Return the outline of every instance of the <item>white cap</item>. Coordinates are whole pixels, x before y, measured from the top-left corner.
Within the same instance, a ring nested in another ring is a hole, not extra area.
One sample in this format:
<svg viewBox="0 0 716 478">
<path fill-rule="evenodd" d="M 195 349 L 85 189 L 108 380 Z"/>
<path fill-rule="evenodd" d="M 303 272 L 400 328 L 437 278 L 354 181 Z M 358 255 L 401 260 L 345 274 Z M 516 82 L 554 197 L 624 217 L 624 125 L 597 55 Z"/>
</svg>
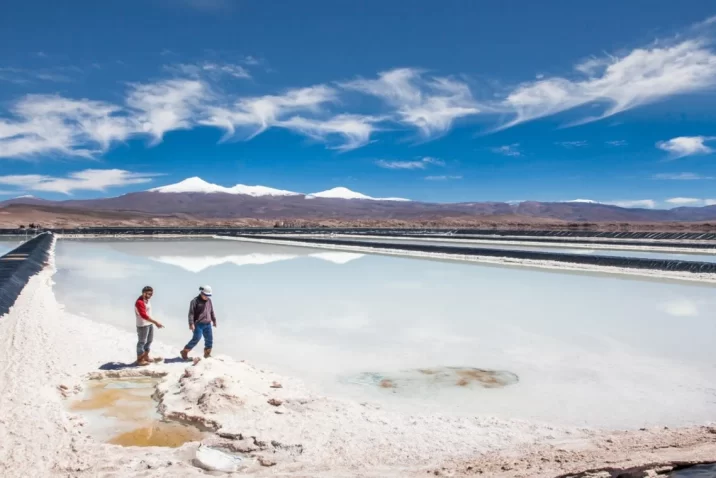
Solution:
<svg viewBox="0 0 716 478">
<path fill-rule="evenodd" d="M 206 285 L 205 286 L 201 286 L 199 289 L 205 296 L 210 297 L 212 296 L 212 290 L 210 286 Z"/>
</svg>

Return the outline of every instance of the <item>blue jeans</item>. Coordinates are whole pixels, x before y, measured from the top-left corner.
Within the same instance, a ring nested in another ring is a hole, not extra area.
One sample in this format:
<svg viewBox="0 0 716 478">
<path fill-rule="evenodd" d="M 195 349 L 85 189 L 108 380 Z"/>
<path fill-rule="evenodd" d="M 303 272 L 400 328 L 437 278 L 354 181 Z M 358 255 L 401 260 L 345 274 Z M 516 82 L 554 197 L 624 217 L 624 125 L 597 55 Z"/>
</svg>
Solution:
<svg viewBox="0 0 716 478">
<path fill-rule="evenodd" d="M 211 323 L 199 323 L 195 324 L 192 338 L 189 342 L 185 347 L 185 349 L 190 350 L 194 348 L 198 343 L 203 335 L 204 339 L 204 347 L 208 349 L 212 348 L 213 344 L 213 332 Z"/>
<path fill-rule="evenodd" d="M 148 326 L 137 327 L 138 342 L 137 343 L 137 356 L 139 356 L 146 352 L 149 352 L 153 341 L 153 325 L 146 325 Z"/>
</svg>

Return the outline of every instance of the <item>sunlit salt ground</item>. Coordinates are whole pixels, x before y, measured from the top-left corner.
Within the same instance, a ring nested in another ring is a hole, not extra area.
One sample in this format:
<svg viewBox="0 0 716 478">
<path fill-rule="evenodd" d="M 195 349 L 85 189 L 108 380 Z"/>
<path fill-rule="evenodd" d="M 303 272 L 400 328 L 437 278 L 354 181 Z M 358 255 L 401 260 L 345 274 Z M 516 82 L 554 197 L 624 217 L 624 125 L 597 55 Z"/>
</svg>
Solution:
<svg viewBox="0 0 716 478">
<path fill-rule="evenodd" d="M 582 274 L 467 263 L 369 255 L 306 248 L 216 240 L 120 240 L 58 241 L 55 294 L 68 311 L 134 332 L 133 303 L 144 284 L 155 286 L 154 315 L 168 326 L 156 334 L 157 339 L 180 348 L 189 338 L 187 306 L 201 284 L 211 284 L 220 327 L 216 329 L 215 353 L 248 360 L 282 374 L 300 377 L 320 391 L 361 400 L 370 399 L 407 411 L 477 414 L 591 426 L 624 427 L 702 423 L 716 417 L 716 332 L 714 287 L 692 283 L 657 281 L 602 274 Z M 502 383 L 492 387 L 492 376 Z M 116 357 L 129 362 L 135 357 Z"/>
<path fill-rule="evenodd" d="M 456 247 L 535 251 L 569 254 L 576 254 L 602 256 L 633 257 L 643 258 L 687 261 L 716 262 L 716 250 L 710 253 L 705 251 L 701 253 L 682 253 L 663 251 L 651 251 L 629 250 L 609 248 L 567 247 L 563 245 L 541 246 L 521 246 L 507 243 L 503 244 L 471 242 L 449 241 L 409 239 L 394 239 L 380 238 L 372 239 L 350 238 L 357 242 L 374 242 L 394 244 L 414 244 L 431 246 L 451 246 Z"/>
</svg>

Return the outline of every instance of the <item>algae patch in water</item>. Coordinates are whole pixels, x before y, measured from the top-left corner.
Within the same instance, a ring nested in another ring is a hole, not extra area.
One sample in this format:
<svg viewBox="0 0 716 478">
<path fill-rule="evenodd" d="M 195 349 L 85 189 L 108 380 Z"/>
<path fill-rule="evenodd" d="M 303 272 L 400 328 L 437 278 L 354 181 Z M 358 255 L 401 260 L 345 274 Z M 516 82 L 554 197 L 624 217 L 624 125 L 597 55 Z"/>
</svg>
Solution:
<svg viewBox="0 0 716 478">
<path fill-rule="evenodd" d="M 147 446 L 178 447 L 188 442 L 199 441 L 204 437 L 204 433 L 193 427 L 163 420 L 157 411 L 157 404 L 152 397 L 159 379 L 151 377 L 134 377 L 118 379 L 92 380 L 89 384 L 83 399 L 73 402 L 70 407 L 71 411 L 81 412 L 88 420 L 88 430 L 91 435 L 108 443 L 123 446 Z"/>
<path fill-rule="evenodd" d="M 107 443 L 124 446 L 146 446 L 179 447 L 186 443 L 194 441 L 199 441 L 203 438 L 204 434 L 198 430 L 188 426 L 175 423 L 159 421 L 153 424 L 120 434 L 109 440 Z"/>
<path fill-rule="evenodd" d="M 395 391 L 405 390 L 460 388 L 500 388 L 514 384 L 519 381 L 518 376 L 512 372 L 497 370 L 491 370 L 469 367 L 434 367 L 430 368 L 412 369 L 393 372 L 366 372 L 350 378 L 349 382 L 365 385 L 376 385 L 382 389 L 391 389 Z"/>
</svg>

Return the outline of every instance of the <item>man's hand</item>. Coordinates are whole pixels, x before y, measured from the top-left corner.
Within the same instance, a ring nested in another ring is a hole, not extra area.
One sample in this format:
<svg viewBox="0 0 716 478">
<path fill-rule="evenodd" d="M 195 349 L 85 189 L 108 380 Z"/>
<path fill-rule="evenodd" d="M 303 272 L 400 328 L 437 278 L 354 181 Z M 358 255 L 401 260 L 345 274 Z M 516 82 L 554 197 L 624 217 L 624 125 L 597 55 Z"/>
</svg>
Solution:
<svg viewBox="0 0 716 478">
<path fill-rule="evenodd" d="M 195 328 L 194 324 L 190 324 L 189 327 L 190 330 L 193 331 L 195 330 Z"/>
<path fill-rule="evenodd" d="M 157 321 L 154 321 L 154 323 L 157 327 L 157 328 L 161 329 L 164 328 L 164 325 Z"/>
<path fill-rule="evenodd" d="M 217 322 L 215 321 L 213 321 L 213 327 L 217 328 L 215 327 L 217 327 Z"/>
</svg>

